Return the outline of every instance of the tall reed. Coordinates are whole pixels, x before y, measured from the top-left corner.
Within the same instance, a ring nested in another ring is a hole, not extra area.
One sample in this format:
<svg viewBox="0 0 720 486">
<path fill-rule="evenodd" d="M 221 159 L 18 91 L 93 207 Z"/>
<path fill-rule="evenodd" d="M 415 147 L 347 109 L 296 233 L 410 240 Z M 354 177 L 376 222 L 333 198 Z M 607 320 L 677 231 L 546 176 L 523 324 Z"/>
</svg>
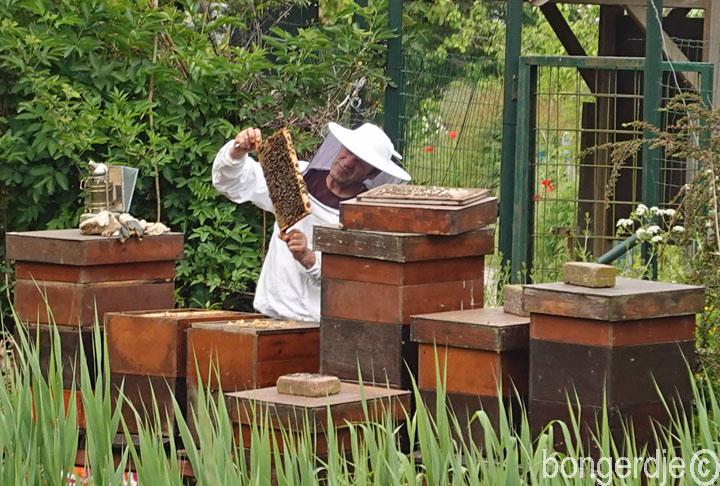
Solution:
<svg viewBox="0 0 720 486">
<path fill-rule="evenodd" d="M 569 397 L 568 406 L 573 412 L 567 423 L 557 421 L 533 436 L 524 406 L 510 407 L 499 398 L 499 412 L 494 424 L 487 412 L 478 409 L 472 416 L 481 431 L 476 443 L 465 441 L 463 431 L 470 424 L 462 423 L 447 403 L 444 387 L 438 387 L 435 406 L 427 407 L 413 382 L 415 410 L 407 410 L 402 423 L 392 422 L 388 410 L 374 410 L 363 400 L 366 420 L 358 424 L 334 424 L 329 410 L 326 423 L 316 431 L 301 414 L 293 430 L 276 426 L 272 409 L 256 404 L 252 410 L 239 410 L 222 396 L 200 388 L 196 407 L 189 411 L 198 432 L 194 438 L 178 403 L 174 403 L 174 422 L 160 414 L 153 396 L 148 407 L 151 420 L 133 409 L 140 431 L 132 438 L 121 414 L 122 392 L 117 403 L 111 392 L 105 338 L 97 326 L 92 350 L 86 350 L 98 374 L 93 377 L 84 355 L 74 361 L 80 370 L 80 383 L 64 384 L 80 391 L 87 425 L 84 447 L 90 485 L 120 486 L 129 467 L 135 468 L 142 486 L 187 484 L 178 460 L 185 456 L 194 473 L 194 483 L 201 486 L 278 485 L 287 486 L 410 485 L 604 485 L 605 477 L 547 475 L 548 460 L 581 462 L 589 452 L 582 441 L 578 397 Z M 74 466 L 80 438 L 74 399 L 64 405 L 60 341 L 56 328 L 51 331 L 51 354 L 45 371 L 37 349 L 38 338 L 20 330 L 14 351 L 14 365 L 0 382 L 0 485 L 65 485 Z M 689 415 L 667 403 L 672 420 L 668 427 L 657 425 L 654 432 L 668 462 L 676 458 L 689 464 L 698 450 L 705 449 L 720 456 L 720 407 L 713 387 L 699 388 L 692 377 L 694 409 Z M 619 458 L 644 460 L 656 453 L 636 441 L 631 422 L 621 440 L 613 440 L 606 410 L 599 418 L 592 437 L 594 452 L 616 463 Z M 695 484 L 688 476 L 671 483 L 658 475 L 667 464 L 650 465 L 641 477 L 609 477 L 609 484 L 661 486 L 668 484 Z M 233 428 L 231 416 L 245 412 L 252 416 L 248 444 Z M 318 456 L 318 438 L 325 436 L 329 453 Z M 445 383 L 445 366 L 437 365 L 437 383 Z M 163 421 L 171 432 L 169 440 L 160 436 Z M 125 437 L 125 445 L 117 446 L 117 433 Z M 562 451 L 554 448 L 558 438 L 566 445 Z M 341 438 L 336 427 L 345 428 Z M 713 463 L 706 472 L 715 473 Z"/>
</svg>

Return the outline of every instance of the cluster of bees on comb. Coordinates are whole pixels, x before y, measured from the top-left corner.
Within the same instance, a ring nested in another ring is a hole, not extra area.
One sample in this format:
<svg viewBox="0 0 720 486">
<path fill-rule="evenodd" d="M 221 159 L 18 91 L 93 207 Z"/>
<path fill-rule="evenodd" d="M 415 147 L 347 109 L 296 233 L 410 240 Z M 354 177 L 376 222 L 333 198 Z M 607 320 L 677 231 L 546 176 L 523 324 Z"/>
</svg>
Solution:
<svg viewBox="0 0 720 486">
<path fill-rule="evenodd" d="M 258 156 L 268 188 L 269 195 L 273 205 L 276 219 L 282 232 L 307 215 L 311 213 L 310 203 L 305 182 L 299 171 L 297 163 L 297 156 L 289 132 L 284 127 L 266 139 L 257 149 Z"/>
</svg>

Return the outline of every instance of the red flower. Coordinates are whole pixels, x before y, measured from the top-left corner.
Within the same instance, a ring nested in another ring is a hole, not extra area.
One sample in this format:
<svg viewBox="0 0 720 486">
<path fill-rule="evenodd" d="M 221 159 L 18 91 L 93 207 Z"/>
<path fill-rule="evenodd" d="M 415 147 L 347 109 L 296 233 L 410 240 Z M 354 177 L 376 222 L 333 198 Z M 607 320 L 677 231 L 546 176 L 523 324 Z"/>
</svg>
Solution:
<svg viewBox="0 0 720 486">
<path fill-rule="evenodd" d="M 550 180 L 552 179 L 546 179 L 541 182 L 541 184 L 542 186 L 547 187 L 551 186 L 552 181 Z"/>
<path fill-rule="evenodd" d="M 449 137 L 452 138 L 456 138 L 458 135 L 459 134 L 455 131 L 450 131 L 448 134 Z"/>
<path fill-rule="evenodd" d="M 534 197 L 535 200 L 537 200 L 541 199 L 541 196 L 538 194 L 537 193 Z"/>
<path fill-rule="evenodd" d="M 433 151 L 434 148 L 431 146 L 429 146 L 424 149 L 426 151 L 424 152 L 429 152 Z"/>
<path fill-rule="evenodd" d="M 545 189 L 551 192 L 554 191 L 555 187 L 552 185 L 550 185 Z"/>
</svg>

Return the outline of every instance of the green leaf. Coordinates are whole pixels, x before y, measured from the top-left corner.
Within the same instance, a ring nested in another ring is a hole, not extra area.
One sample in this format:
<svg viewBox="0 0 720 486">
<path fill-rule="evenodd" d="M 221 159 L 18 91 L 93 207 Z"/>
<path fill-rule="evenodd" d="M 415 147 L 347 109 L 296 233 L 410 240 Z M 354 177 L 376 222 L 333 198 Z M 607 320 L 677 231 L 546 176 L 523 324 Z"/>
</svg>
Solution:
<svg viewBox="0 0 720 486">
<path fill-rule="evenodd" d="M 65 191 L 69 189 L 69 185 L 67 177 L 64 172 L 58 171 L 56 172 L 55 173 L 55 179 L 58 185 L 61 189 Z"/>
</svg>

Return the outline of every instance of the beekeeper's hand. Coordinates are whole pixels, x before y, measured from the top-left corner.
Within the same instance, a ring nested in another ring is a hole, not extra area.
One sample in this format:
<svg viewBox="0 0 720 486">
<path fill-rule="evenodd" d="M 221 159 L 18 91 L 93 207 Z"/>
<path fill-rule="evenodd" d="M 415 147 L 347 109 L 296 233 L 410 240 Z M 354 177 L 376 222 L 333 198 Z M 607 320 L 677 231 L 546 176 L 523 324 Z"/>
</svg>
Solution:
<svg viewBox="0 0 720 486">
<path fill-rule="evenodd" d="M 304 268 L 309 269 L 315 264 L 316 260 L 315 252 L 308 247 L 308 241 L 306 236 L 301 230 L 294 229 L 287 233 L 282 232 L 279 236 L 287 243 L 289 249 L 293 256 Z"/>
<path fill-rule="evenodd" d="M 232 159 L 239 159 L 255 149 L 257 144 L 261 143 L 262 139 L 260 129 L 251 127 L 245 129 L 236 135 L 234 144 L 230 149 L 229 154 Z"/>
</svg>

